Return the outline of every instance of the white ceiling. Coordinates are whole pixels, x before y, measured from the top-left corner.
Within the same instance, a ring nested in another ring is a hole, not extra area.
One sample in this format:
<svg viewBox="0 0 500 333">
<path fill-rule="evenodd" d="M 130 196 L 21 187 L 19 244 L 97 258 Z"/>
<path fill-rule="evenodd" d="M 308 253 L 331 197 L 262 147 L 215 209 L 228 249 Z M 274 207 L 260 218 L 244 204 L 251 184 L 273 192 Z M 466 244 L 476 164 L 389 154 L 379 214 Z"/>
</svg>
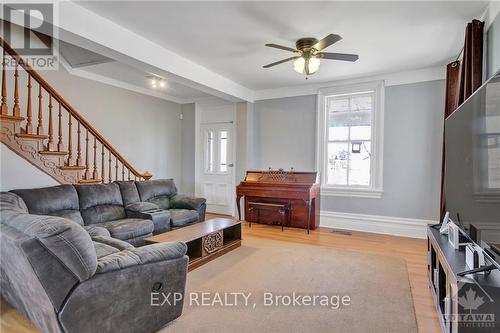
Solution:
<svg viewBox="0 0 500 333">
<path fill-rule="evenodd" d="M 210 95 L 176 82 L 174 80 L 163 78 L 163 81 L 166 83 L 164 88 L 157 87 L 156 89 L 152 89 L 150 82 L 147 77 L 152 75 L 151 74 L 116 61 L 105 63 L 88 66 L 82 69 L 88 72 L 96 74 L 133 85 L 142 88 L 148 89 L 157 93 L 175 97 L 175 98 L 188 101 L 210 97 Z"/>
<path fill-rule="evenodd" d="M 393 2 L 235 2 L 105 1 L 91 1 L 78 4 L 160 45 L 250 89 L 258 90 L 305 84 L 304 77 L 294 72 L 290 63 L 279 65 L 270 69 L 263 69 L 262 65 L 291 56 L 289 52 L 263 47 L 266 42 L 293 46 L 296 39 L 308 36 L 320 38 L 329 33 L 340 34 L 344 39 L 330 47 L 326 51 L 359 54 L 360 58 L 356 63 L 323 60 L 319 72 L 309 78 L 308 83 L 315 83 L 430 67 L 442 65 L 458 54 L 463 43 L 465 25 L 467 21 L 481 16 L 487 6 L 487 2 L 481 1 L 411 2 L 407 1 Z"/>
</svg>

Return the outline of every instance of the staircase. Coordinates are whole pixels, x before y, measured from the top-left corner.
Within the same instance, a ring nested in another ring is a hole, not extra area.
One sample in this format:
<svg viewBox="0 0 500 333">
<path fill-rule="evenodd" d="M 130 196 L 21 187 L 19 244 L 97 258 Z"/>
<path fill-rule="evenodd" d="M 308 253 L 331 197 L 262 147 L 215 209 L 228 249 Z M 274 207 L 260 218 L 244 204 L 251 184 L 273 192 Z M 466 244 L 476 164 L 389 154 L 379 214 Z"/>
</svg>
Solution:
<svg viewBox="0 0 500 333">
<path fill-rule="evenodd" d="M 149 172 L 140 173 L 87 121 L 51 86 L 33 69 L 0 37 L 0 43 L 3 50 L 0 116 L 1 124 L 1 142 L 7 146 L 13 151 L 43 171 L 62 184 L 71 183 L 89 184 L 110 183 L 116 180 L 149 180 L 152 176 Z M 11 86 L 13 90 L 8 95 L 8 90 Z M 20 89 L 26 89 L 23 93 Z"/>
</svg>

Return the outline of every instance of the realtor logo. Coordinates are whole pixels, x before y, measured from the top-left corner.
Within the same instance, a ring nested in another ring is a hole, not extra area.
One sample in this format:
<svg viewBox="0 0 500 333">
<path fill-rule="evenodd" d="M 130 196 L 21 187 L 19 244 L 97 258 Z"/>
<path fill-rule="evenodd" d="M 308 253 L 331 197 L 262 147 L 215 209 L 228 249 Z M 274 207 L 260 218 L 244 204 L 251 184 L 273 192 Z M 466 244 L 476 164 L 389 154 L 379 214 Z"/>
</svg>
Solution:
<svg viewBox="0 0 500 333">
<path fill-rule="evenodd" d="M 58 39 L 55 18 L 56 20 L 56 6 L 52 3 L 35 3 L 17 2 L 14 1 L 2 4 L 0 15 L 2 19 L 1 29 L 3 39 L 15 52 L 21 56 L 23 62 L 37 70 L 57 70 L 59 62 L 56 53 Z M 7 69 L 12 69 L 17 65 L 13 58 L 7 57 L 5 63 Z"/>
<path fill-rule="evenodd" d="M 10 45 L 21 55 L 30 55 L 49 56 L 53 55 L 53 48 L 54 44 L 52 38 L 54 31 L 52 23 L 54 19 L 54 6 L 50 3 L 4 3 L 2 7 L 3 15 L 3 28 L 5 41 Z M 30 31 L 44 35 L 42 45 L 33 45 L 33 40 Z M 28 29 L 23 29 L 23 35 L 19 34 L 15 35 L 16 32 L 13 24 Z"/>
</svg>

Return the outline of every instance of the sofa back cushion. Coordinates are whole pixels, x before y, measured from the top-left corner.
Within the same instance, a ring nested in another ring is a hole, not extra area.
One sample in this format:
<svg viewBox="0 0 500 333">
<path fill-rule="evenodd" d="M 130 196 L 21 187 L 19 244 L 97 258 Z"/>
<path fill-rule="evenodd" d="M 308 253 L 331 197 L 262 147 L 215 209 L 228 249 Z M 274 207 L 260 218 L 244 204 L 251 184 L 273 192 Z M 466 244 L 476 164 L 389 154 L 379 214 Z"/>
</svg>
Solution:
<svg viewBox="0 0 500 333">
<path fill-rule="evenodd" d="M 83 220 L 79 210 L 79 199 L 76 191 L 73 185 L 61 185 L 57 186 L 34 189 L 22 189 L 10 191 L 22 198 L 27 207 L 30 214 L 56 216 L 66 218 L 83 225 Z"/>
<path fill-rule="evenodd" d="M 130 204 L 136 203 L 141 201 L 140 198 L 139 194 L 134 181 L 115 181 L 118 185 L 120 189 L 123 201 L 124 206 L 128 206 Z"/>
<path fill-rule="evenodd" d="M 140 196 L 141 201 L 153 203 L 157 205 L 162 209 L 170 209 L 170 198 L 178 193 L 173 179 L 160 179 L 158 180 L 140 181 L 136 181 L 136 186 Z"/>
<path fill-rule="evenodd" d="M 126 218 L 125 210 L 123 206 L 123 202 L 119 187 L 115 182 L 110 184 L 86 185 L 74 185 L 78 194 L 80 206 L 80 211 L 85 225 L 100 223 Z"/>
</svg>

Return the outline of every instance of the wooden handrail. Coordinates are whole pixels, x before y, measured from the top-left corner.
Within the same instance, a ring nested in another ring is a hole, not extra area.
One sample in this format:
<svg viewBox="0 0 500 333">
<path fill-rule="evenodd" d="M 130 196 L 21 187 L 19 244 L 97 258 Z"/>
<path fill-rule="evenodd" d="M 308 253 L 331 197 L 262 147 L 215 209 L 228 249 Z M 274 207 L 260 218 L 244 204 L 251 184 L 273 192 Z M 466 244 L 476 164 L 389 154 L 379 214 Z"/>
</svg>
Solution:
<svg viewBox="0 0 500 333">
<path fill-rule="evenodd" d="M 44 79 L 30 65 L 26 63 L 18 53 L 10 47 L 11 46 L 0 37 L 0 43 L 3 48 L 10 56 L 14 58 L 19 65 L 34 79 L 63 107 L 83 126 L 100 142 L 121 162 L 123 166 L 127 168 L 136 176 L 148 180 L 153 176 L 147 171 L 142 174 L 133 167 L 110 143 L 82 116 Z"/>
</svg>

